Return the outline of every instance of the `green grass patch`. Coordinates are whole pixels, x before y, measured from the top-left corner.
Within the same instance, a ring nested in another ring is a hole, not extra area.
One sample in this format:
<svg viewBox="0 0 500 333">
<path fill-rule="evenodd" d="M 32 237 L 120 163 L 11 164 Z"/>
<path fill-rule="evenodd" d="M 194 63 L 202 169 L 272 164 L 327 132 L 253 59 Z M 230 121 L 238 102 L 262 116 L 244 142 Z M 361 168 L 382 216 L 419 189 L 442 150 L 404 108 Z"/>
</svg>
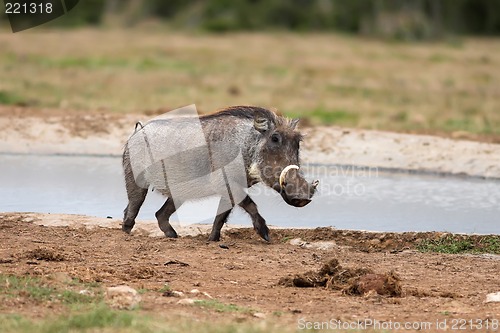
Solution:
<svg viewBox="0 0 500 333">
<path fill-rule="evenodd" d="M 422 252 L 433 252 L 453 254 L 467 253 L 478 254 L 483 253 L 500 254 L 500 236 L 493 235 L 489 236 L 475 236 L 453 235 L 447 235 L 438 239 L 424 240 L 417 244 L 417 249 Z"/>
<path fill-rule="evenodd" d="M 197 300 L 194 305 L 219 312 L 224 312 L 222 313 L 230 312 L 247 313 L 251 313 L 256 312 L 256 311 L 249 308 L 243 307 L 233 304 L 226 304 L 221 302 L 217 300 Z"/>
<path fill-rule="evenodd" d="M 37 277 L 27 276 L 19 276 L 0 274 L 0 297 L 12 297 L 16 298 L 21 297 L 25 297 L 38 302 L 53 301 L 58 301 L 64 304 L 86 304 L 102 300 L 102 293 L 98 290 L 93 290 L 86 294 L 82 294 L 75 290 L 51 286 Z M 67 284 L 74 286 L 74 280 Z M 85 287 L 85 285 L 81 285 L 81 287 Z"/>
<path fill-rule="evenodd" d="M 473 117 L 473 115 L 480 112 L 471 108 L 466 108 L 463 112 L 466 116 L 461 118 L 453 119 L 447 119 L 441 127 L 445 130 L 450 132 L 459 130 L 473 133 L 494 134 L 500 134 L 500 128 L 494 126 L 492 122 L 486 117 Z"/>
<path fill-rule="evenodd" d="M 0 90 L 0 104 L 7 105 L 22 105 L 26 104 L 25 99 L 15 93 L 14 93 L 7 91 Z"/>
<path fill-rule="evenodd" d="M 10 275 L 5 275 L 1 274 L 0 277 L 0 289 L 2 290 L 2 294 L 8 297 L 12 297 L 25 296 L 32 299 L 39 301 L 44 301 L 51 300 L 55 295 L 57 291 L 53 288 L 42 283 L 40 279 L 36 277 L 26 276 L 21 277 Z"/>
<path fill-rule="evenodd" d="M 62 333 L 67 332 L 90 331 L 95 332 L 106 330 L 106 332 L 153 332 L 153 330 L 148 329 L 146 320 L 140 320 L 133 313 L 121 311 L 116 311 L 109 309 L 105 304 L 99 304 L 93 309 L 86 312 L 60 316 L 61 317 L 39 321 L 27 319 L 17 315 L 0 315 L 0 326 L 5 333 L 14 332 L 37 332 L 41 333 L 58 332 Z"/>
<path fill-rule="evenodd" d="M 132 313 L 120 311 L 113 311 L 103 304 L 99 304 L 96 308 L 88 312 L 74 315 L 67 317 L 62 317 L 54 322 L 46 324 L 47 332 L 68 332 L 75 329 L 80 330 L 86 330 L 98 328 L 118 328 L 135 327 L 139 328 L 141 325 L 134 317 Z"/>
<path fill-rule="evenodd" d="M 56 317 L 51 317 L 41 320 L 34 320 L 18 315 L 10 315 L 0 314 L 0 325 L 2 333 L 50 333 L 55 332 L 62 333 L 77 332 L 136 333 L 165 333 L 197 332 L 202 333 L 232 333 L 237 332 L 246 333 L 281 332 L 296 332 L 294 327 L 285 327 L 263 322 L 258 325 L 254 323 L 231 323 L 203 322 L 178 318 L 154 318 L 138 311 L 124 311 L 112 310 L 100 302 L 94 308 L 81 312 L 70 313 Z"/>
</svg>

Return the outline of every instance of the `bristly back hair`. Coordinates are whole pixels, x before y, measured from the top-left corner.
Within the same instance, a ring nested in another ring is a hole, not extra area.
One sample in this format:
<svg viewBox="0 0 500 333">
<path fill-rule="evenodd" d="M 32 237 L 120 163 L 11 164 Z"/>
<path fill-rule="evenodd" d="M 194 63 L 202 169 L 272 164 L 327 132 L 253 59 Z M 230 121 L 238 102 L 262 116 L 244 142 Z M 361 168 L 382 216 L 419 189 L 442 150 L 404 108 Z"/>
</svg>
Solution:
<svg viewBox="0 0 500 333">
<path fill-rule="evenodd" d="M 204 115 L 199 118 L 206 119 L 210 119 L 219 117 L 224 116 L 230 116 L 247 119 L 254 119 L 256 114 L 267 119 L 273 123 L 277 127 L 285 126 L 286 127 L 293 128 L 294 120 L 285 117 L 278 113 L 274 107 L 272 111 L 261 107 L 253 106 L 230 106 L 230 107 L 219 110 L 211 114 Z M 301 134 L 297 133 L 299 135 L 299 139 L 303 139 Z"/>
<path fill-rule="evenodd" d="M 214 118 L 222 116 L 231 116 L 248 119 L 254 119 L 256 112 L 261 116 L 266 118 L 274 122 L 276 115 L 271 111 L 261 107 L 251 106 L 230 106 L 230 107 L 219 110 L 213 113 L 201 116 L 201 118 L 207 119 Z"/>
</svg>

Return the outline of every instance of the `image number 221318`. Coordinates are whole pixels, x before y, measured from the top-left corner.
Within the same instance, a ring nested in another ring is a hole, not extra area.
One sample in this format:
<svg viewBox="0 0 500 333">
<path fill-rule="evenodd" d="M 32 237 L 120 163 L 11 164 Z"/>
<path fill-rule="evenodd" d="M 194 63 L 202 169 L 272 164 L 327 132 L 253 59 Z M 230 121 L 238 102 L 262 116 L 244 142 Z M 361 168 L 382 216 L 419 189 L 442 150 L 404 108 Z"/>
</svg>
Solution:
<svg viewBox="0 0 500 333">
<path fill-rule="evenodd" d="M 51 2 L 43 3 L 38 3 L 32 2 L 28 3 L 6 2 L 5 5 L 5 13 L 8 14 L 51 14 L 53 11 L 53 6 Z"/>
</svg>

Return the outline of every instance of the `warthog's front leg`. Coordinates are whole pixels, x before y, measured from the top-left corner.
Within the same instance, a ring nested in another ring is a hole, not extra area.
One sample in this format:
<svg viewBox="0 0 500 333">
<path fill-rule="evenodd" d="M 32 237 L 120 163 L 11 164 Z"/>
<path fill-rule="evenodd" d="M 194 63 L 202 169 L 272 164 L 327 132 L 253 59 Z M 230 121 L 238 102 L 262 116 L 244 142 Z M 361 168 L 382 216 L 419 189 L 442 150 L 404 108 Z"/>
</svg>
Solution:
<svg viewBox="0 0 500 333">
<path fill-rule="evenodd" d="M 231 210 L 227 211 L 217 215 L 214 221 L 213 227 L 210 235 L 208 239 L 210 241 L 219 241 L 220 239 L 220 233 L 223 226 L 226 222 L 229 215 L 231 211 L 229 211 Z"/>
<path fill-rule="evenodd" d="M 176 232 L 169 222 L 169 219 L 176 210 L 173 198 L 168 198 L 164 204 L 155 214 L 158 221 L 159 228 L 163 231 L 166 237 L 177 238 L 178 236 Z"/>
<path fill-rule="evenodd" d="M 264 240 L 269 241 L 269 230 L 263 217 L 258 212 L 257 206 L 249 196 L 246 196 L 244 200 L 239 204 L 250 216 L 255 230 Z"/>
</svg>

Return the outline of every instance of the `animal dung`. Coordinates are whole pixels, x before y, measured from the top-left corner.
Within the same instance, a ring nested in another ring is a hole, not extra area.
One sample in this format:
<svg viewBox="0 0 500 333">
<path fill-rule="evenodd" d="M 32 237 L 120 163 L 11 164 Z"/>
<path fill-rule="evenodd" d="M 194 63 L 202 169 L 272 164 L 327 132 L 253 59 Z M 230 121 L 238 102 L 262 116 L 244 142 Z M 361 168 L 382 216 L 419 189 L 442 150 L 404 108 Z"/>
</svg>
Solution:
<svg viewBox="0 0 500 333">
<path fill-rule="evenodd" d="M 397 297 L 401 296 L 402 292 L 401 284 L 400 283 L 400 279 L 394 271 L 384 274 L 368 274 L 361 276 L 352 282 L 351 286 L 345 292 L 349 294 L 354 294 L 363 295 L 372 291 L 375 291 L 377 294 L 390 296 Z"/>
<path fill-rule="evenodd" d="M 26 258 L 31 259 L 35 259 L 41 261 L 64 261 L 65 257 L 60 253 L 61 251 L 59 250 L 47 248 L 39 247 L 37 248 L 27 252 L 26 257 Z"/>
<path fill-rule="evenodd" d="M 335 290 L 340 290 L 347 295 L 363 295 L 375 292 L 380 295 L 395 297 L 400 297 L 402 293 L 402 289 L 399 276 L 393 271 L 383 274 L 378 274 L 367 268 L 360 268 L 342 267 L 335 258 L 328 261 L 317 271 L 310 271 L 292 276 L 287 276 L 280 279 L 278 284 L 289 287 L 309 288 L 310 287 L 322 287 Z"/>
</svg>

